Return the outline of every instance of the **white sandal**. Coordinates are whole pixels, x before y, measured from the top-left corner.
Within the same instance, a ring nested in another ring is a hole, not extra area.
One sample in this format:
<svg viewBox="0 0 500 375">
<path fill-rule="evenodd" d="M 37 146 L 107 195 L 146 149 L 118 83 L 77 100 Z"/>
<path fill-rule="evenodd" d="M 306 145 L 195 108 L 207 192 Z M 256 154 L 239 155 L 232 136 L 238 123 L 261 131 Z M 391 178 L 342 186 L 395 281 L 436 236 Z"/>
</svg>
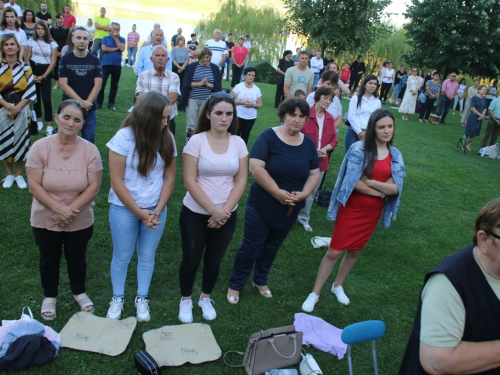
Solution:
<svg viewBox="0 0 500 375">
<path fill-rule="evenodd" d="M 329 237 L 325 237 L 315 236 L 311 238 L 311 243 L 314 249 L 317 249 L 323 247 L 328 247 L 331 241 L 331 238 Z"/>
<path fill-rule="evenodd" d="M 57 302 L 56 298 L 44 298 L 41 309 L 41 315 L 44 320 L 50 321 L 55 319 L 56 317 L 56 302 Z M 45 313 L 53 313 L 53 315 L 51 316 L 45 315 Z"/>
</svg>

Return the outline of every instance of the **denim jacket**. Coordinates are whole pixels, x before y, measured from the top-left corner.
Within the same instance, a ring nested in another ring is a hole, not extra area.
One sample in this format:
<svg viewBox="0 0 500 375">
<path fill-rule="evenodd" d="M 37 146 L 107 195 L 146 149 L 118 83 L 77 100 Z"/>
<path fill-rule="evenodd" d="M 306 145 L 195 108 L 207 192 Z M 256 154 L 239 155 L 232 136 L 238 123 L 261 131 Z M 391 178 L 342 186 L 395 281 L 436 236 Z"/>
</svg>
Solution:
<svg viewBox="0 0 500 375">
<path fill-rule="evenodd" d="M 327 214 L 327 219 L 332 221 L 336 219 L 339 206 L 339 204 L 345 205 L 354 189 L 355 185 L 362 176 L 363 171 L 364 141 L 358 141 L 352 145 L 345 156 L 338 175 L 337 180 L 331 198 Z M 386 228 L 390 226 L 391 216 L 395 221 L 397 210 L 399 205 L 403 184 L 403 178 L 406 176 L 403 158 L 399 150 L 394 147 L 389 146 L 391 158 L 391 175 L 398 188 L 398 195 L 387 196 L 384 203 L 382 217 L 382 226 Z"/>
</svg>

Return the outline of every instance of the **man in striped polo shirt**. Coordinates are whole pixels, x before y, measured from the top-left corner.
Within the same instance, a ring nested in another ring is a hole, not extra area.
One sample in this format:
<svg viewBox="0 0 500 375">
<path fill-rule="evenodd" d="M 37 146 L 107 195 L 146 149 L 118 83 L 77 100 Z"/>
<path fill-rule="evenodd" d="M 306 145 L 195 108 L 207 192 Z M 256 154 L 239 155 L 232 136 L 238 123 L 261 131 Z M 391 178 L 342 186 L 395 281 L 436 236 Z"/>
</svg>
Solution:
<svg viewBox="0 0 500 375">
<path fill-rule="evenodd" d="M 215 29 L 213 35 L 213 39 L 206 42 L 206 46 L 212 51 L 211 63 L 217 65 L 221 71 L 221 69 L 228 55 L 228 48 L 225 42 L 221 40 L 221 32 L 219 29 Z"/>
</svg>

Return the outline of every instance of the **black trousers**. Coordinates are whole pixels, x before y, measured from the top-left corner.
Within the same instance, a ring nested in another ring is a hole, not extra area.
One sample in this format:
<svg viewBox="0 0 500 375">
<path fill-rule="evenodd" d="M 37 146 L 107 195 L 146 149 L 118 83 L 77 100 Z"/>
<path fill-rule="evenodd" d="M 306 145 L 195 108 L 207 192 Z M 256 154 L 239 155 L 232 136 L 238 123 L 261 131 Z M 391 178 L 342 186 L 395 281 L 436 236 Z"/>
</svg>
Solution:
<svg viewBox="0 0 500 375">
<path fill-rule="evenodd" d="M 241 76 L 244 70 L 244 66 L 240 67 L 238 67 L 234 64 L 232 64 L 232 76 L 231 87 L 235 88 L 234 87 L 241 81 Z"/>
<path fill-rule="evenodd" d="M 111 65 L 102 65 L 103 76 L 102 87 L 98 95 L 97 100 L 97 104 L 102 106 L 104 99 L 104 93 L 107 81 L 111 74 L 111 82 L 108 99 L 108 105 L 114 105 L 116 96 L 117 95 L 118 85 L 120 79 L 121 73 L 121 66 Z"/>
<path fill-rule="evenodd" d="M 40 254 L 40 264 L 39 264 L 42 286 L 45 297 L 54 298 L 58 296 L 60 262 L 63 248 L 67 264 L 68 275 L 71 289 L 73 295 L 77 295 L 85 293 L 86 267 L 86 253 L 87 245 L 92 236 L 93 230 L 93 225 L 88 228 L 72 232 L 57 232 L 39 228 L 33 228 L 36 243 L 39 248 Z"/>
<path fill-rule="evenodd" d="M 212 229 L 207 227 L 207 222 L 210 216 L 196 213 L 183 206 L 180 214 L 179 221 L 182 243 L 182 260 L 180 266 L 179 277 L 181 294 L 184 298 L 192 295 L 193 286 L 197 271 L 203 257 L 202 293 L 211 294 L 214 288 L 218 278 L 221 261 L 233 235 L 237 224 L 237 210 L 232 212 L 231 216 L 224 226 L 218 229 Z"/>
<path fill-rule="evenodd" d="M 184 77 L 186 70 L 184 70 L 180 73 L 179 74 L 178 69 L 173 63 L 172 65 L 172 72 L 178 74 L 180 81 L 180 87 L 182 87 L 182 85 Z"/>
<path fill-rule="evenodd" d="M 51 92 L 52 88 L 50 74 L 47 78 L 40 83 L 35 84 L 37 100 L 34 106 L 37 118 L 42 118 L 42 103 L 43 101 L 44 117 L 45 121 L 53 121 L 52 107 L 51 96 Z M 30 65 L 35 76 L 41 76 L 45 74 L 49 65 L 50 64 L 38 64 L 30 60 Z"/>
<path fill-rule="evenodd" d="M 351 74 L 350 80 L 350 84 L 349 88 L 351 93 L 352 94 L 359 84 L 361 77 L 361 73 L 360 75 L 356 74 L 357 75 Z"/>
<path fill-rule="evenodd" d="M 388 83 L 382 82 L 380 94 L 380 100 L 384 102 L 387 100 L 387 97 L 392 86 L 392 83 Z"/>
<path fill-rule="evenodd" d="M 420 112 L 419 119 L 423 119 L 428 120 L 429 117 L 436 101 L 436 98 L 432 98 L 432 99 L 428 97 L 424 105 L 421 107 Z"/>
<path fill-rule="evenodd" d="M 277 109 L 282 101 L 285 99 L 284 92 L 284 82 L 280 84 L 278 84 L 276 85 L 275 104 L 275 108 Z"/>
<path fill-rule="evenodd" d="M 248 144 L 248 140 L 253 126 L 256 120 L 257 119 L 243 119 L 238 117 L 238 126 L 237 135 L 241 137 L 245 142 L 247 144 Z"/>
</svg>

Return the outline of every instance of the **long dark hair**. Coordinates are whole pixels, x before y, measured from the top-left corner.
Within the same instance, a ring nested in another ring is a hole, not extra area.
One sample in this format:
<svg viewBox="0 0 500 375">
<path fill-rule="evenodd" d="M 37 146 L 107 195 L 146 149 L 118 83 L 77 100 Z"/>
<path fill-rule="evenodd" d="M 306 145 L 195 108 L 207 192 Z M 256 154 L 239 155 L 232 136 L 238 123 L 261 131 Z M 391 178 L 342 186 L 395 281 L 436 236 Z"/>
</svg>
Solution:
<svg viewBox="0 0 500 375">
<path fill-rule="evenodd" d="M 231 104 L 233 108 L 233 118 L 231 123 L 227 131 L 235 136 L 238 124 L 237 119 L 236 107 L 233 99 L 225 95 L 232 95 L 225 92 L 214 93 L 221 96 L 213 96 L 213 94 L 206 100 L 202 108 L 201 108 L 197 123 L 193 134 L 198 134 L 207 131 L 211 129 L 211 120 L 207 116 L 207 114 L 211 113 L 215 105 L 221 102 L 225 102 Z"/>
<path fill-rule="evenodd" d="M 364 155 L 363 159 L 364 173 L 367 177 L 371 177 L 376 160 L 378 156 L 377 146 L 376 141 L 376 123 L 383 118 L 388 117 L 392 119 L 395 125 L 394 117 L 391 111 L 384 109 L 378 109 L 372 113 L 369 119 L 368 124 L 366 131 L 364 145 Z M 392 145 L 394 137 L 394 132 L 393 136 L 387 145 Z"/>
<path fill-rule="evenodd" d="M 365 77 L 360 86 L 360 88 L 358 94 L 357 93 L 358 97 L 357 107 L 360 108 L 361 104 L 362 98 L 366 90 L 366 84 L 370 81 L 374 80 L 377 81 L 377 77 L 374 75 L 370 74 Z M 374 97 L 378 97 L 378 90 L 375 90 L 375 92 L 373 94 Z"/>
<path fill-rule="evenodd" d="M 2 30 L 6 29 L 7 25 L 6 18 L 5 20 L 6 13 L 10 12 L 14 13 L 15 17 L 16 17 L 15 24 L 15 29 L 18 30 L 20 29 L 20 23 L 17 18 L 19 16 L 15 10 L 16 9 L 10 8 L 12 7 L 6 6 L 1 15 L 0 22 L 0 26 Z"/>
<path fill-rule="evenodd" d="M 174 142 L 167 125 L 162 129 L 160 125 L 163 119 L 163 113 L 166 106 L 170 106 L 170 102 L 164 96 L 157 92 L 151 91 L 141 96 L 135 105 L 131 113 L 127 116 L 120 128 L 130 127 L 134 135 L 136 145 L 135 150 L 138 156 L 139 161 L 137 169 L 141 176 L 146 177 L 154 167 L 159 153 L 166 166 L 170 165 L 172 161 L 174 152 Z M 170 117 L 167 122 L 170 123 Z"/>
</svg>

